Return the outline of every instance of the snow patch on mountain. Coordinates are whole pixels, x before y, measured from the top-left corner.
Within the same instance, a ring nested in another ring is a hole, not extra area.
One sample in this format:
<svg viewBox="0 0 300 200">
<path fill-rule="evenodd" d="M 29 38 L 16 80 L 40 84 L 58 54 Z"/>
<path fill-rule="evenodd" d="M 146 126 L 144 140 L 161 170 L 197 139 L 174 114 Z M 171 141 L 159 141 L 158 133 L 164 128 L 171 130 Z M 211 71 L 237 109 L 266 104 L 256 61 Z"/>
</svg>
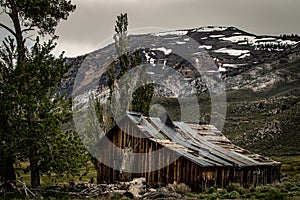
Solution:
<svg viewBox="0 0 300 200">
<path fill-rule="evenodd" d="M 244 54 L 238 57 L 239 59 L 243 59 L 252 55 L 249 53 L 245 53 L 247 54 Z"/>
<path fill-rule="evenodd" d="M 224 35 L 211 35 L 208 37 L 215 38 L 220 38 L 226 36 Z"/>
<path fill-rule="evenodd" d="M 237 68 L 242 67 L 248 65 L 247 63 L 236 64 L 232 64 L 227 63 L 223 64 L 223 67 L 232 68 Z"/>
<path fill-rule="evenodd" d="M 177 35 L 182 36 L 180 35 L 185 35 L 189 32 L 187 31 L 169 31 L 165 32 L 152 34 L 155 36 L 162 36 L 173 35 Z"/>
<path fill-rule="evenodd" d="M 269 41 L 276 40 L 276 38 L 270 37 L 266 37 L 268 38 L 264 38 L 256 39 L 256 42 L 263 41 Z"/>
<path fill-rule="evenodd" d="M 277 42 L 279 42 L 281 44 L 294 45 L 299 43 L 299 41 L 295 41 L 287 40 L 278 39 Z"/>
<path fill-rule="evenodd" d="M 288 45 L 290 46 L 295 45 L 299 43 L 299 41 L 285 40 L 281 39 L 277 39 L 273 37 L 257 38 L 256 36 L 242 35 L 235 35 L 233 36 L 227 37 L 223 37 L 219 38 L 220 40 L 229 41 L 233 43 L 238 43 L 238 45 L 248 45 L 257 47 L 254 49 L 256 50 L 260 50 L 264 46 L 268 45 L 269 46 L 276 46 L 276 48 L 268 48 L 266 49 L 270 51 L 274 50 L 277 51 L 281 51 L 283 50 L 283 46 Z"/>
<path fill-rule="evenodd" d="M 230 41 L 234 43 L 237 43 L 243 41 L 248 41 L 250 43 L 254 43 L 254 42 L 256 38 L 257 37 L 252 36 L 240 35 L 236 35 L 238 36 L 233 36 L 220 38 L 220 40 Z"/>
<path fill-rule="evenodd" d="M 223 64 L 223 67 L 228 67 L 237 68 L 237 65 L 235 64 Z"/>
<path fill-rule="evenodd" d="M 178 41 L 176 41 L 176 44 L 180 44 L 178 45 L 182 44 L 186 44 L 186 42 Z"/>
<path fill-rule="evenodd" d="M 224 30 L 228 29 L 228 27 L 202 27 L 195 30 L 198 32 L 206 32 L 221 31 L 226 31 Z"/>
<path fill-rule="evenodd" d="M 219 69 L 220 72 L 226 72 L 227 71 L 226 68 L 220 66 Z"/>
<path fill-rule="evenodd" d="M 206 45 L 200 45 L 199 48 L 202 49 L 212 49 L 212 46 Z"/>
<path fill-rule="evenodd" d="M 295 51 L 299 48 L 288 48 L 292 45 L 299 43 L 299 38 L 295 37 L 263 36 L 257 36 L 232 27 L 205 27 L 203 28 L 193 29 L 186 31 L 184 30 L 150 34 L 146 38 L 137 35 L 132 37 L 146 39 L 147 44 L 141 46 L 142 51 L 143 61 L 153 66 L 158 66 L 162 65 L 163 70 L 170 68 L 174 69 L 181 73 L 184 79 L 196 88 L 195 92 L 200 93 L 207 90 L 206 84 L 199 76 L 196 70 L 193 70 L 192 63 L 186 62 L 175 53 L 180 49 L 187 54 L 187 58 L 195 59 L 196 66 L 214 65 L 215 69 L 210 68 L 206 69 L 212 76 L 216 73 L 223 77 L 228 89 L 232 89 L 245 88 L 255 90 L 261 90 L 273 86 L 283 75 L 277 74 L 270 76 L 263 75 L 264 78 L 257 78 L 261 73 L 247 75 L 250 70 L 254 71 L 266 62 L 272 62 L 278 58 L 288 63 L 292 58 L 282 58 L 281 55 L 285 56 L 289 52 Z M 102 49 L 95 53 L 97 58 L 106 59 L 106 55 L 110 55 L 111 50 Z M 110 93 L 102 93 L 108 89 L 105 85 L 105 75 L 100 84 L 102 89 L 100 89 L 101 95 L 106 97 Z M 176 95 L 167 91 L 163 90 L 157 93 L 170 96 Z M 99 61 L 96 58 L 93 65 L 98 66 Z M 150 71 L 146 73 L 152 76 L 154 72 Z M 94 73 L 90 72 L 89 74 L 84 74 L 84 76 L 90 76 Z M 164 78 L 172 80 L 171 76 Z M 298 56 L 295 52 L 292 56 Z M 155 71 L 155 76 L 159 73 Z M 207 61 L 206 56 L 209 58 Z M 114 48 L 113 46 L 108 48 Z"/>
<path fill-rule="evenodd" d="M 246 54 L 250 52 L 249 50 L 244 50 L 232 49 L 222 48 L 217 50 L 216 50 L 213 52 L 220 53 L 226 53 L 232 56 L 242 56 L 240 55 Z"/>
<path fill-rule="evenodd" d="M 172 53 L 172 49 L 167 49 L 164 47 L 160 47 L 162 48 L 154 48 L 151 50 L 156 50 L 164 52 L 165 55 L 168 55 Z"/>
</svg>

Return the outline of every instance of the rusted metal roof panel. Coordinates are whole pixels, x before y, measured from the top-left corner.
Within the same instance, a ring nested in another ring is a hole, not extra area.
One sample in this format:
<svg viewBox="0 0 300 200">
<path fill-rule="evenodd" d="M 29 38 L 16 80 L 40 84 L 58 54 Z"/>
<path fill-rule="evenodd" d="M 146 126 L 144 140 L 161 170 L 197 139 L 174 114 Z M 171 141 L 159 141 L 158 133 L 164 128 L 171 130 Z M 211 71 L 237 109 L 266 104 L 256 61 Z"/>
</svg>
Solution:
<svg viewBox="0 0 300 200">
<path fill-rule="evenodd" d="M 257 154 L 252 153 L 247 150 L 244 149 L 233 144 L 215 127 L 211 125 L 188 124 L 186 124 L 194 130 L 199 134 L 206 140 L 228 151 L 237 155 L 238 156 L 248 160 L 255 161 L 256 166 L 257 165 L 280 165 L 280 163 L 270 159 Z M 250 163 L 247 165 L 251 165 Z"/>
<path fill-rule="evenodd" d="M 173 122 L 178 126 L 184 131 L 185 131 L 191 135 L 194 139 L 196 141 L 201 145 L 206 146 L 211 149 L 211 151 L 216 153 L 216 154 L 224 159 L 227 159 L 234 163 L 238 166 L 261 165 L 259 164 L 262 164 L 250 158 L 245 157 L 237 154 L 236 153 L 223 148 L 208 141 L 201 136 L 194 130 L 190 128 L 187 124 L 180 122 Z"/>
<path fill-rule="evenodd" d="M 164 133 L 169 137 L 167 138 L 174 142 L 182 145 L 196 152 L 200 156 L 205 158 L 209 160 L 215 164 L 216 165 L 220 165 L 232 166 L 232 164 L 221 158 L 219 158 L 216 156 L 211 152 L 210 153 L 210 149 L 199 146 L 195 143 L 192 141 L 188 140 L 181 135 L 179 131 L 175 131 L 170 128 L 161 122 L 160 119 L 156 118 L 150 118 L 153 123 Z M 185 137 L 188 137 L 188 135 L 185 135 Z"/>
<path fill-rule="evenodd" d="M 151 135 L 151 140 L 164 146 L 194 162 L 202 166 L 236 166 L 243 167 L 248 166 L 271 165 L 281 164 L 274 161 L 263 157 L 257 154 L 253 154 L 246 150 L 234 145 L 215 127 L 211 125 L 206 125 L 190 124 L 182 122 L 173 122 L 175 126 L 170 127 L 164 123 L 158 118 L 147 118 L 137 113 L 128 112 L 127 115 L 137 126 L 142 131 L 147 132 L 146 135 Z"/>
<path fill-rule="evenodd" d="M 143 127 L 153 138 L 160 139 L 166 139 L 160 134 L 159 133 L 154 127 L 151 126 L 151 125 L 142 115 L 138 116 L 134 116 L 129 114 L 128 116 L 134 123 Z"/>
<path fill-rule="evenodd" d="M 150 138 L 150 140 L 155 142 L 169 149 L 178 153 L 178 154 L 187 158 L 193 162 L 194 162 L 202 166 L 207 167 L 216 166 L 216 164 L 204 158 L 205 157 L 197 156 L 193 155 L 193 151 L 179 144 L 177 144 L 169 140 L 162 140 L 158 139 Z"/>
</svg>

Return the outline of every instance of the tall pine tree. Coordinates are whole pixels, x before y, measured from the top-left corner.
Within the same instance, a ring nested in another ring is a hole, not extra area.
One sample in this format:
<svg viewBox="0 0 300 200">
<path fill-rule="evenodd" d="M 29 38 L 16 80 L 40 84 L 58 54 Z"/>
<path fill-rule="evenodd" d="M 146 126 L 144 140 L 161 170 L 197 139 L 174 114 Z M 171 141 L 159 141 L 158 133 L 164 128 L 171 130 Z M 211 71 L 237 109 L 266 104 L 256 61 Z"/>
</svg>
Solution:
<svg viewBox="0 0 300 200">
<path fill-rule="evenodd" d="M 14 161 L 17 155 L 21 159 L 30 161 L 31 181 L 31 185 L 33 188 L 40 186 L 40 173 L 47 173 L 51 171 L 58 174 L 69 173 L 76 173 L 76 168 L 83 167 L 82 163 L 87 161 L 87 157 L 77 135 L 72 132 L 67 133 L 62 131 L 61 126 L 70 119 L 70 102 L 63 97 L 55 95 L 55 91 L 68 68 L 62 55 L 58 58 L 54 57 L 51 52 L 55 46 L 54 41 L 57 37 L 55 33 L 56 28 L 60 20 L 66 20 L 71 12 L 75 11 L 75 6 L 70 1 L 64 0 L 41 0 L 37 1 L 27 0 L 20 1 L 12 0 L 0 0 L 0 5 L 4 12 L 11 20 L 13 28 L 6 24 L 0 23 L 0 27 L 6 29 L 13 39 L 8 39 L 3 42 L 1 60 L 2 81 L 10 87 L 1 88 L 1 101 L 6 102 L 4 107 L 5 111 L 1 118 L 4 122 L 6 128 L 1 130 L 1 134 L 7 144 L 9 152 L 0 149 L 4 156 L 2 162 L 9 167 L 12 174 L 14 173 L 9 161 Z M 31 32 L 36 33 L 39 35 L 35 40 L 35 44 L 31 47 L 26 47 L 26 41 Z M 51 38 L 49 42 L 41 43 L 39 37 L 47 36 Z M 16 178 L 12 176 L 4 178 L 4 180 L 11 177 Z"/>
<path fill-rule="evenodd" d="M 140 70 L 138 73 L 140 76 L 138 81 L 134 81 L 130 80 L 131 77 L 127 77 L 126 74 L 129 70 L 138 66 L 142 64 L 142 57 L 138 49 L 134 52 L 129 52 L 128 43 L 128 37 L 127 33 L 128 29 L 128 22 L 127 13 L 117 16 L 114 39 L 115 41 L 115 48 L 118 56 L 117 60 L 111 63 L 107 70 L 108 76 L 108 84 L 112 94 L 115 88 L 115 84 L 118 80 L 122 78 L 122 83 L 118 85 L 118 92 L 113 100 L 118 102 L 112 102 L 114 106 L 119 105 L 115 108 L 115 112 L 121 112 L 121 114 L 124 110 L 131 110 L 143 113 L 145 115 L 149 114 L 150 107 L 150 103 L 153 96 L 154 90 L 154 84 L 147 84 L 145 81 L 145 76 L 146 72 Z M 133 92 L 132 97 L 132 102 L 128 102 L 121 97 L 128 96 L 127 94 L 134 85 L 131 83 L 135 82 L 134 84 L 142 85 Z"/>
</svg>

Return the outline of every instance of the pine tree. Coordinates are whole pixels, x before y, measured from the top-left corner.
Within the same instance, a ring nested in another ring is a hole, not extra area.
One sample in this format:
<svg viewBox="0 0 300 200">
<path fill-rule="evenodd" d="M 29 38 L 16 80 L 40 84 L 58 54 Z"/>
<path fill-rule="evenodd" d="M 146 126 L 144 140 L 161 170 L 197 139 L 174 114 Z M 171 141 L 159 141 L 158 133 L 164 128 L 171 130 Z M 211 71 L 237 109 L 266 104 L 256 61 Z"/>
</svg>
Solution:
<svg viewBox="0 0 300 200">
<path fill-rule="evenodd" d="M 61 79 L 68 70 L 63 54 L 56 58 L 50 53 L 55 47 L 54 41 L 57 37 L 55 34 L 55 30 L 60 20 L 66 20 L 70 13 L 74 11 L 75 7 L 70 1 L 64 0 L 41 0 L 37 1 L 27 0 L 20 1 L 10 0 L 0 0 L 0 5 L 11 20 L 14 30 L 7 25 L 0 23 L 0 27 L 4 28 L 11 34 L 14 39 L 4 41 L 2 51 L 7 53 L 1 54 L 2 68 L 8 72 L 2 75 L 8 76 L 3 81 L 11 87 L 1 88 L 2 100 L 7 103 L 4 109 L 11 114 L 0 116 L 11 129 L 6 134 L 10 136 L 5 138 L 10 145 L 12 152 L 7 155 L 14 160 L 16 155 L 21 159 L 29 159 L 30 163 L 31 179 L 31 186 L 36 187 L 40 186 L 40 173 L 48 173 L 51 171 L 58 174 L 67 173 L 76 174 L 76 168 L 83 166 L 82 163 L 87 161 L 87 157 L 77 135 L 71 131 L 67 133 L 62 131 L 61 126 L 70 119 L 71 115 L 70 102 L 62 96 L 55 95 L 56 89 L 60 83 Z M 31 47 L 26 46 L 26 40 L 31 30 L 34 31 L 39 35 L 35 40 L 35 44 Z M 40 37 L 48 36 L 52 39 L 45 43 L 40 43 Z M 13 141 L 9 140 L 14 137 Z"/>
<path fill-rule="evenodd" d="M 150 108 L 150 104 L 154 91 L 154 84 L 147 84 L 145 81 L 145 76 L 146 72 L 140 72 L 139 74 L 140 76 L 138 82 L 134 84 L 143 85 L 135 90 L 132 95 L 133 99 L 132 102 L 123 101 L 121 97 L 128 96 L 128 91 L 133 87 L 132 82 L 128 77 L 124 76 L 129 70 L 134 68 L 142 64 L 142 57 L 139 51 L 133 52 L 129 52 L 128 47 L 128 40 L 127 31 L 128 21 L 127 14 L 122 14 L 117 17 L 115 29 L 115 36 L 114 34 L 116 53 L 117 51 L 118 60 L 111 63 L 107 70 L 108 76 L 108 85 L 110 89 L 112 94 L 115 88 L 115 82 L 122 78 L 122 83 L 118 85 L 119 98 L 117 97 L 112 100 L 113 105 L 117 105 L 117 108 L 115 108 L 115 112 L 125 113 L 123 112 L 130 109 L 142 113 L 148 116 Z M 118 66 L 120 69 L 118 72 Z"/>
<path fill-rule="evenodd" d="M 17 148 L 14 142 L 14 135 L 10 133 L 13 129 L 12 120 L 15 116 L 13 110 L 15 105 L 13 93 L 11 92 L 14 88 L 12 84 L 10 84 L 14 82 L 14 78 L 13 74 L 14 66 L 13 62 L 14 62 L 15 47 L 13 43 L 13 39 L 9 37 L 3 41 L 3 46 L 0 50 L 0 98 L 1 102 L 0 111 L 0 141 L 2 142 L 0 148 L 0 173 L 2 182 L 7 183 L 11 181 L 15 183 L 16 177 L 15 171 L 13 165 L 15 161 L 15 153 Z"/>
</svg>

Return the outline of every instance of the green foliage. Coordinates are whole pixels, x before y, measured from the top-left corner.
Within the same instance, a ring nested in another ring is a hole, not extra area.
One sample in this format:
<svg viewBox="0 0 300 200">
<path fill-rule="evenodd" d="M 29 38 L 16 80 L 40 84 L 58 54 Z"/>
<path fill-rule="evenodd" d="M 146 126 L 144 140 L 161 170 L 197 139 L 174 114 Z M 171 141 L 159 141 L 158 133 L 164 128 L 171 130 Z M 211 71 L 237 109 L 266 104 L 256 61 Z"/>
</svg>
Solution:
<svg viewBox="0 0 300 200">
<path fill-rule="evenodd" d="M 96 99 L 96 103 L 95 106 L 97 118 L 100 126 L 103 132 L 101 133 L 103 134 L 110 130 L 114 125 L 114 123 L 113 114 L 112 114 L 108 103 L 102 104 L 101 103 L 99 99 Z"/>
<path fill-rule="evenodd" d="M 108 84 L 110 91 L 110 96 L 111 96 L 114 89 L 114 80 L 117 78 L 115 77 L 116 71 L 116 61 L 113 61 L 107 68 L 107 76 L 108 74 L 107 83 Z"/>
<path fill-rule="evenodd" d="M 24 27 L 22 32 L 33 30 L 35 27 L 41 35 L 49 34 L 54 34 L 56 27 L 61 20 L 66 20 L 71 12 L 75 10 L 76 6 L 71 3 L 71 1 L 63 0 L 24 0 L 20 1 L 10 0 L 0 0 L 0 5 L 7 14 L 15 17 L 17 13 L 17 15 L 21 25 Z"/>
<path fill-rule="evenodd" d="M 117 18 L 115 28 L 115 32 L 116 32 L 114 36 L 115 43 L 115 47 L 117 52 L 117 55 L 120 56 L 121 63 L 121 69 L 122 67 L 124 68 L 120 71 L 125 71 L 129 70 L 125 68 L 126 66 L 126 61 L 128 54 L 127 32 L 128 26 L 128 22 L 127 13 L 123 14 L 119 15 L 121 16 L 117 16 Z M 126 56 L 122 57 L 123 54 L 126 54 Z"/>
<path fill-rule="evenodd" d="M 229 193 L 228 197 L 231 199 L 237 199 L 241 196 L 240 195 L 237 191 L 233 191 Z"/>
<path fill-rule="evenodd" d="M 30 155 L 30 147 L 34 147 L 37 151 L 34 159 L 37 160 L 40 172 L 48 174 L 52 172 L 61 175 L 69 174 L 78 175 L 78 169 L 84 166 L 89 158 L 77 135 L 72 132 L 63 132 L 61 128 L 62 124 L 70 120 L 71 114 L 71 106 L 70 101 L 61 96 L 56 96 L 55 91 L 59 84 L 62 77 L 66 72 L 69 67 L 64 64 L 66 60 L 62 57 L 56 58 L 50 53 L 54 46 L 50 40 L 48 43 L 40 44 L 38 38 L 35 44 L 27 54 L 27 60 L 21 67 L 27 69 L 25 75 L 17 64 L 10 72 L 5 66 L 6 73 L 2 75 L 6 78 L 2 80 L 5 87 L 1 87 L 1 94 L 4 94 L 1 99 L 5 101 L 3 109 L 7 121 L 4 121 L 10 129 L 8 136 L 4 138 L 5 134 L 1 134 L 3 141 L 7 144 L 6 148 L 9 150 L 9 154 L 19 160 L 26 160 Z M 12 89 L 17 87 L 17 91 Z M 28 82 L 31 84 L 23 84 Z"/>
<path fill-rule="evenodd" d="M 62 176 L 67 174 L 78 175 L 79 168 L 83 167 L 88 160 L 89 156 L 81 144 L 78 135 L 71 130 L 66 131 L 62 131 L 62 125 L 71 119 L 71 101 L 55 94 L 62 78 L 69 68 L 65 63 L 65 59 L 62 54 L 57 58 L 50 54 L 56 45 L 53 41 L 57 38 L 55 35 L 55 30 L 60 20 L 66 20 L 70 13 L 74 11 L 75 7 L 70 1 L 62 0 L 41 0 L 37 1 L 29 0 L 20 1 L 8 0 L 0 0 L 0 5 L 4 12 L 11 19 L 14 29 L 0 22 L 0 27 L 6 29 L 14 38 L 8 37 L 4 40 L 0 51 L 1 81 L 0 93 L 3 113 L 0 117 L 4 127 L 1 131 L 1 139 L 6 144 L 5 148 L 0 148 L 1 153 L 15 160 L 25 161 L 29 159 L 30 165 L 32 186 L 37 187 L 40 183 L 39 179 L 40 173 L 51 174 L 52 172 Z M 36 31 L 39 35 L 31 48 L 26 46 L 26 40 L 30 35 L 29 31 Z M 50 38 L 48 42 L 41 43 L 39 36 L 44 36 L 49 34 Z"/>
<path fill-rule="evenodd" d="M 199 199 L 269 199 L 267 200 L 275 199 L 279 199 L 283 200 L 288 199 L 300 199 L 300 189 L 299 191 L 300 183 L 299 174 L 295 176 L 284 175 L 280 183 L 278 182 L 268 185 L 261 186 L 257 187 L 243 188 L 239 184 L 233 183 L 226 187 L 226 189 L 218 189 L 215 187 L 211 187 L 204 192 L 200 194 L 189 194 L 190 197 L 196 197 Z"/>
<path fill-rule="evenodd" d="M 232 191 L 236 191 L 240 194 L 243 194 L 244 192 L 244 188 L 239 185 L 241 184 L 232 183 L 230 184 L 226 187 L 226 191 L 229 193 L 234 192 Z"/>
<path fill-rule="evenodd" d="M 287 194 L 282 193 L 279 189 L 275 188 L 267 187 L 257 188 L 257 192 L 256 194 L 257 198 L 261 198 L 270 200 L 275 199 L 284 200 L 282 199 L 287 199 Z"/>
<path fill-rule="evenodd" d="M 144 77 L 145 77 L 146 72 L 143 71 L 139 73 L 139 78 L 138 83 L 133 83 L 132 77 L 124 76 L 128 71 L 142 64 L 142 58 L 139 51 L 133 52 L 128 52 L 128 43 L 127 32 L 128 22 L 127 13 L 118 16 L 116 22 L 114 39 L 115 41 L 115 47 L 117 54 L 118 58 L 109 65 L 107 69 L 107 83 L 109 87 L 110 91 L 110 99 L 114 106 L 115 105 L 114 109 L 116 113 L 122 113 L 125 111 L 130 109 L 134 111 L 140 112 L 149 116 L 150 104 L 154 91 L 154 84 L 147 84 Z M 124 101 L 124 97 L 128 96 L 128 91 L 136 84 L 142 87 L 137 88 L 132 95 L 132 102 L 128 102 Z M 122 79 L 122 83 L 119 82 L 118 87 L 118 94 L 112 99 L 112 95 L 115 89 L 115 82 L 120 81 L 118 80 Z"/>
<path fill-rule="evenodd" d="M 116 32 L 114 36 L 116 53 L 117 51 L 118 60 L 114 60 L 107 68 L 107 72 L 108 76 L 107 82 L 110 89 L 110 100 L 112 103 L 112 94 L 115 88 L 115 82 L 119 79 L 128 71 L 130 63 L 129 55 L 128 51 L 127 34 L 127 29 L 128 23 L 127 14 L 121 14 L 121 15 L 117 17 L 116 25 L 115 28 L 115 32 Z M 123 84 L 119 90 L 121 92 L 127 91 L 126 84 Z M 119 107 L 123 108 L 127 108 L 127 105 L 123 105 L 121 102 Z M 116 112 L 120 112 L 120 108 L 119 110 L 118 108 Z"/>
<path fill-rule="evenodd" d="M 0 48 L 0 97 L 1 101 L 0 112 L 0 138 L 2 142 L 0 148 L 0 152 L 4 152 L 2 155 L 7 153 L 11 155 L 14 145 L 11 144 L 14 139 L 13 135 L 9 134 L 10 130 L 13 130 L 12 120 L 10 119 L 16 117 L 12 111 L 16 105 L 14 93 L 10 92 L 17 88 L 11 83 L 15 82 L 13 73 L 14 69 L 14 65 L 13 61 L 15 52 L 15 47 L 13 39 L 9 37 L 4 40 L 2 48 Z"/>
<path fill-rule="evenodd" d="M 154 91 L 154 87 L 153 84 L 148 84 L 139 88 L 133 93 L 132 110 L 135 111 L 140 112 L 147 116 L 149 116 L 150 105 L 153 95 Z"/>
<path fill-rule="evenodd" d="M 295 140 L 300 122 L 299 113 L 300 103 L 299 99 L 300 95 L 299 90 L 300 84 L 299 77 L 295 74 L 299 74 L 300 70 L 300 61 L 299 59 L 291 63 L 278 64 L 278 68 L 285 70 L 291 77 L 291 82 L 282 81 L 277 83 L 274 87 L 262 91 L 240 90 L 227 91 L 227 102 L 228 102 L 226 119 L 223 133 L 236 144 L 254 152 L 265 155 L 279 156 L 280 155 L 297 155 L 299 151 L 299 140 Z M 265 134 L 263 139 L 259 139 L 258 135 L 259 131 L 264 130 L 267 124 L 276 121 L 278 122 L 280 130 L 277 134 Z M 297 166 L 292 166 L 292 162 L 282 168 L 291 173 L 298 174 Z"/>
<path fill-rule="evenodd" d="M 216 191 L 216 187 L 211 187 L 207 189 L 207 193 L 210 194 L 217 192 Z"/>
</svg>

